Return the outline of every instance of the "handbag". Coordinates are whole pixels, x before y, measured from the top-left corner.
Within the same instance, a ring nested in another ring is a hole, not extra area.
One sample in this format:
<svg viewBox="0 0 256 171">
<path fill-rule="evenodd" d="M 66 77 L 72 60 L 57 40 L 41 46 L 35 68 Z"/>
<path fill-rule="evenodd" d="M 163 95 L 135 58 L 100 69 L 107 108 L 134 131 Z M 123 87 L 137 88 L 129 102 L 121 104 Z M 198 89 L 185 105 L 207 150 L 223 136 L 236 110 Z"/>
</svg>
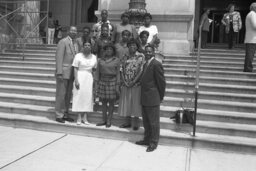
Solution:
<svg viewBox="0 0 256 171">
<path fill-rule="evenodd" d="M 171 117 L 170 118 L 170 119 L 174 119 L 174 120 L 177 124 L 188 123 L 192 125 L 194 124 L 194 114 L 195 114 L 194 110 L 190 109 L 186 109 L 182 108 L 184 109 L 180 109 L 176 111 L 175 110 L 175 115 Z"/>
</svg>

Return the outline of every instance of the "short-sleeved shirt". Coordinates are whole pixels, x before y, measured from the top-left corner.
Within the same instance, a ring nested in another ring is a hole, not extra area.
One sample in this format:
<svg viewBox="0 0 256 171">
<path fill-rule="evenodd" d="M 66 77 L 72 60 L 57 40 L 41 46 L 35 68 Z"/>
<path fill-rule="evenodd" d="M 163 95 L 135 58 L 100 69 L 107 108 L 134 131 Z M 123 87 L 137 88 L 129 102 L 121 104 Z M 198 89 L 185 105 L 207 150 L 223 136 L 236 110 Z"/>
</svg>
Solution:
<svg viewBox="0 0 256 171">
<path fill-rule="evenodd" d="M 102 75 L 117 75 L 120 70 L 119 67 L 120 69 L 120 61 L 117 57 L 113 57 L 109 59 L 101 58 L 103 59 L 99 59 L 98 65 L 99 69 L 99 73 Z"/>
<path fill-rule="evenodd" d="M 86 70 L 91 72 L 93 68 L 96 68 L 97 64 L 97 59 L 95 55 L 94 54 L 90 54 L 89 57 L 85 57 L 83 53 L 79 53 L 77 54 L 76 54 L 74 59 L 73 62 L 72 66 L 77 67 L 79 72 L 79 70 Z"/>
<path fill-rule="evenodd" d="M 149 27 L 141 26 L 140 27 L 138 31 L 138 35 L 139 34 L 143 31 L 145 30 L 149 32 L 149 36 L 147 42 L 148 43 L 150 43 L 152 41 L 153 37 L 154 36 L 158 34 L 158 30 L 156 26 L 154 25 L 150 25 Z"/>
</svg>

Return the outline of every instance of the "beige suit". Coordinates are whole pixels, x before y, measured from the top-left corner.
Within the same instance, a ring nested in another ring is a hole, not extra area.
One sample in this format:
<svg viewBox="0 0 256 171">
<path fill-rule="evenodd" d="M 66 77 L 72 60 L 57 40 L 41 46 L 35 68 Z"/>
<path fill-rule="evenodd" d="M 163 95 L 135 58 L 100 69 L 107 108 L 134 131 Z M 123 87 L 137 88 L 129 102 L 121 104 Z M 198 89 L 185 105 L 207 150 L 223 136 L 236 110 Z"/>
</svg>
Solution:
<svg viewBox="0 0 256 171">
<path fill-rule="evenodd" d="M 64 115 L 64 113 L 67 114 L 69 108 L 72 91 L 73 85 L 74 76 L 73 73 L 73 69 L 72 65 L 75 54 L 78 52 L 77 44 L 74 42 L 73 44 L 70 37 L 66 37 L 66 38 L 61 39 L 59 43 L 58 44 L 56 54 L 56 76 L 61 74 L 63 79 L 56 78 L 56 100 L 55 104 L 56 118 L 62 118 Z"/>
</svg>

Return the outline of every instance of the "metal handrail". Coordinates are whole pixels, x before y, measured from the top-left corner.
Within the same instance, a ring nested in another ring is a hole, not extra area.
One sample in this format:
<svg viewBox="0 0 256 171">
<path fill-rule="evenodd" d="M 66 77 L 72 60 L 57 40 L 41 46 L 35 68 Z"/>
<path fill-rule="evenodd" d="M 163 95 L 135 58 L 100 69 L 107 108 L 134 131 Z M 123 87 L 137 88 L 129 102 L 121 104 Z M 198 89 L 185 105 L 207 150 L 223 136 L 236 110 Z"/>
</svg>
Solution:
<svg viewBox="0 0 256 171">
<path fill-rule="evenodd" d="M 200 61 L 201 45 L 201 36 L 202 28 L 202 24 L 200 24 L 199 29 L 199 36 L 198 40 L 197 53 L 197 63 L 196 72 L 195 89 L 195 96 L 194 113 L 194 117 L 193 132 L 193 136 L 195 136 L 196 130 L 196 126 L 197 114 L 198 100 L 198 96 L 199 82 L 200 66 Z"/>
</svg>

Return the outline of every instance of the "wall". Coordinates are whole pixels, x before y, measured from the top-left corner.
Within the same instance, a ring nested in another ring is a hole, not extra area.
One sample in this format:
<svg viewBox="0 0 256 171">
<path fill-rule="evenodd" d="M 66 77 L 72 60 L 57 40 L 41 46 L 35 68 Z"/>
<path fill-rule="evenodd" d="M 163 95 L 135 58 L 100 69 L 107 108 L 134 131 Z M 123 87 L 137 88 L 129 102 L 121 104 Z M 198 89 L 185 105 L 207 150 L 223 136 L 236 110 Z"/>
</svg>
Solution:
<svg viewBox="0 0 256 171">
<path fill-rule="evenodd" d="M 71 14 L 72 0 L 50 0 L 49 5 L 49 11 L 52 12 L 53 16 L 54 19 L 58 19 L 59 20 L 59 24 L 63 26 L 69 26 L 71 23 Z"/>
</svg>

